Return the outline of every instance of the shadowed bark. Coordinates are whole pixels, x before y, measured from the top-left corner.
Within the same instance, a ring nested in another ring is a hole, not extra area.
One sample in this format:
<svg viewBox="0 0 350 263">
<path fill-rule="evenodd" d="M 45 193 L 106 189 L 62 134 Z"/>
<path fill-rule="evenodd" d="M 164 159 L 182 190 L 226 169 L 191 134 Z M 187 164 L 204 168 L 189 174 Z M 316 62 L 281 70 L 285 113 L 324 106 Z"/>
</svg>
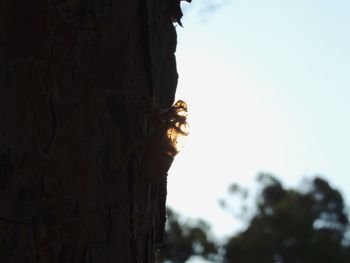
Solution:
<svg viewBox="0 0 350 263">
<path fill-rule="evenodd" d="M 0 262 L 50 262 L 98 263 L 105 262 L 154 262 L 158 245 L 162 239 L 164 229 L 166 189 L 166 171 L 162 170 L 162 175 L 153 180 L 150 173 L 141 169 L 146 161 L 156 163 L 147 165 L 156 171 L 159 163 L 147 155 L 154 139 L 150 140 L 151 134 L 159 125 L 155 116 L 172 105 L 177 83 L 176 63 L 174 54 L 176 46 L 176 33 L 172 22 L 173 4 L 171 0 L 46 0 L 29 1 L 15 0 L 0 0 L 0 237 Z"/>
</svg>

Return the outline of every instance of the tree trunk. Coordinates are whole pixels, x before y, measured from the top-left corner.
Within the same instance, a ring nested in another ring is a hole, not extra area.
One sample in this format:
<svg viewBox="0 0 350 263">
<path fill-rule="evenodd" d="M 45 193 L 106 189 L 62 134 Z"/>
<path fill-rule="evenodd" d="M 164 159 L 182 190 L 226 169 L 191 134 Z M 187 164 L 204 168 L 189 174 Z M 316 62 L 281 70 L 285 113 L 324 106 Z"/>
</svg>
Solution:
<svg viewBox="0 0 350 263">
<path fill-rule="evenodd" d="M 127 263 L 154 262 L 158 245 L 162 240 L 165 218 L 166 176 L 167 166 L 150 154 L 160 133 L 153 133 L 161 124 L 157 117 L 165 109 L 169 108 L 173 103 L 177 81 L 175 58 L 176 35 L 171 16 L 175 0 L 40 0 L 34 1 L 12 0 L 0 0 L 0 218 L 0 262 L 22 263 L 27 262 L 75 262 L 83 263 L 120 262 Z"/>
</svg>

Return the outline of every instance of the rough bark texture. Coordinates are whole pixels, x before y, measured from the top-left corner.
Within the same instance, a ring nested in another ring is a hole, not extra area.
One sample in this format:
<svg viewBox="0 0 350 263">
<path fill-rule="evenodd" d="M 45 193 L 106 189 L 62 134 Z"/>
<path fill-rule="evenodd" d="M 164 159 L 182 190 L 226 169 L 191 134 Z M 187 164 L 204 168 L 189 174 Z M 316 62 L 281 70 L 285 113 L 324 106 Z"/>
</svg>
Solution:
<svg viewBox="0 0 350 263">
<path fill-rule="evenodd" d="M 22 263 L 27 262 L 77 262 L 81 263 L 120 262 L 154 262 L 158 244 L 161 240 L 164 228 L 166 185 L 166 173 L 153 181 L 139 166 L 148 154 L 150 130 L 157 126 L 150 117 L 158 109 L 168 108 L 173 102 L 177 81 L 175 58 L 176 35 L 171 16 L 171 0 L 0 0 L 0 262 Z"/>
</svg>

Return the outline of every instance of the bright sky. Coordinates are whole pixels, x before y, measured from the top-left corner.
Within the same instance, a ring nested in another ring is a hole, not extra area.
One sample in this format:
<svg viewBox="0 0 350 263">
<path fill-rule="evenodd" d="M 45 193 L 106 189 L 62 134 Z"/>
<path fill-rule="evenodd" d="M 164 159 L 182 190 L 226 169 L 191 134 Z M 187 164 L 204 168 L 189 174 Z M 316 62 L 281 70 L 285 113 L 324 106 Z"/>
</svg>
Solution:
<svg viewBox="0 0 350 263">
<path fill-rule="evenodd" d="M 184 28 L 178 27 L 178 43 L 177 58 L 179 77 L 177 98 L 185 100 L 189 107 L 190 135 L 185 149 L 179 153 L 169 173 L 168 204 L 182 214 L 196 218 L 203 218 L 212 223 L 215 234 L 225 236 L 238 229 L 239 223 L 219 207 L 218 199 L 225 196 L 228 185 L 235 182 L 245 186 L 253 186 L 258 172 L 272 172 L 288 186 L 298 186 L 304 177 L 321 174 L 343 193 L 350 203 L 350 4 L 348 0 L 195 0 L 191 5 L 182 5 L 186 8 L 183 22 Z M 215 12 L 208 12 L 208 4 L 215 8 Z"/>
</svg>

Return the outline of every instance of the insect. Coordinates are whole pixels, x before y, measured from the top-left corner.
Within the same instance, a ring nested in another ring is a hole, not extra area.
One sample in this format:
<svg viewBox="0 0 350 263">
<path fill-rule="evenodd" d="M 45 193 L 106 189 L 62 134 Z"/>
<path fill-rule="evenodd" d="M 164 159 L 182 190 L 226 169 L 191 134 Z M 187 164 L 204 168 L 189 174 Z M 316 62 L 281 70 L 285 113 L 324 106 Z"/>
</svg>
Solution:
<svg viewBox="0 0 350 263">
<path fill-rule="evenodd" d="M 165 114 L 165 118 L 167 122 L 166 125 L 168 128 L 166 132 L 166 137 L 171 147 L 168 154 L 173 157 L 184 147 L 186 138 L 189 133 L 189 126 L 187 122 L 187 118 L 188 114 L 186 101 L 178 100 Z"/>
<path fill-rule="evenodd" d="M 152 132 L 146 141 L 143 147 L 142 157 L 140 165 L 140 170 L 143 171 L 144 176 L 153 181 L 162 178 L 167 175 L 167 173 L 177 153 L 183 148 L 186 138 L 189 133 L 189 126 L 187 122 L 187 105 L 184 101 L 180 100 L 166 110 L 162 110 L 159 108 L 155 109 L 153 113 L 152 123 L 154 124 L 154 132 Z"/>
</svg>

